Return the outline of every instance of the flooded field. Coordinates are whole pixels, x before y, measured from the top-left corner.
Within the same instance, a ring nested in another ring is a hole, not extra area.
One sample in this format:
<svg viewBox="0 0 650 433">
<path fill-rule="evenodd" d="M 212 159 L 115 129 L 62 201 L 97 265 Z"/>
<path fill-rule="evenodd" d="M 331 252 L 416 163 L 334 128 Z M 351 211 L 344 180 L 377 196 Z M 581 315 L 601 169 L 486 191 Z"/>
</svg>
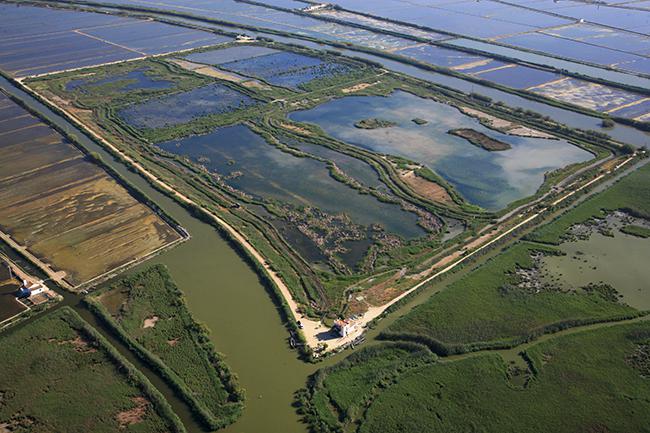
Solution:
<svg viewBox="0 0 650 433">
<path fill-rule="evenodd" d="M 528 33 L 499 39 L 500 42 L 519 47 L 547 53 L 557 56 L 613 67 L 624 70 L 642 73 L 650 73 L 650 59 L 634 54 L 578 41 L 556 37 L 548 34 L 538 33 Z"/>
<path fill-rule="evenodd" d="M 529 90 L 547 97 L 594 110 L 606 112 L 611 111 L 620 111 L 620 108 L 633 104 L 646 99 L 642 95 L 573 78 L 566 77 L 539 86 L 530 88 Z M 624 111 L 618 114 L 626 117 Z"/>
<path fill-rule="evenodd" d="M 58 10 L 35 7 L 0 4 L 0 14 L 3 18 L 3 27 L 0 34 L 0 68 L 16 76 L 28 76 L 137 58 L 152 54 L 174 51 L 230 41 L 227 37 L 160 23 L 100 14 Z"/>
<path fill-rule="evenodd" d="M 158 98 L 151 99 L 144 102 L 127 107 L 119 111 L 118 115 L 131 125 L 140 128 L 161 128 L 189 122 L 200 117 L 211 115 L 228 113 L 255 105 L 258 101 L 221 83 L 214 83 L 184 92 Z"/>
<path fill-rule="evenodd" d="M 186 59 L 192 62 L 214 65 L 219 65 L 232 62 L 278 53 L 279 51 L 271 48 L 253 45 L 241 45 L 231 47 L 194 53 L 185 56 Z"/>
<path fill-rule="evenodd" d="M 255 197 L 271 201 L 275 200 L 291 204 L 296 207 L 313 206 L 332 214 L 344 213 L 350 216 L 355 223 L 367 226 L 379 224 L 389 231 L 407 238 L 413 238 L 425 233 L 416 223 L 416 215 L 401 210 L 399 206 L 381 202 L 372 196 L 362 194 L 331 177 L 325 163 L 309 158 L 300 158 L 287 153 L 268 143 L 260 136 L 254 133 L 247 126 L 237 125 L 232 127 L 220 128 L 210 134 L 171 141 L 159 144 L 162 149 L 177 154 L 185 155 L 197 163 L 205 165 L 210 171 L 227 178 L 227 183 L 233 187 Z"/>
<path fill-rule="evenodd" d="M 383 0 L 371 3 L 360 0 L 335 0 L 336 4 L 348 10 L 361 12 L 429 28 L 433 30 L 441 30 L 449 32 L 488 38 L 500 35 L 518 33 L 533 30 L 537 28 L 571 23 L 566 19 L 552 16 L 533 11 L 522 10 L 506 4 L 489 2 L 472 3 L 470 10 L 467 2 L 462 1 L 454 1 L 437 4 L 419 2 L 413 3 L 401 0 Z"/>
<path fill-rule="evenodd" d="M 352 70 L 346 65 L 338 63 L 324 61 L 320 59 L 291 52 L 282 51 L 220 64 L 221 68 L 240 74 L 264 80 L 272 85 L 286 87 L 297 90 L 302 86 L 314 80 L 329 77 L 335 75 L 348 73 Z"/>
<path fill-rule="evenodd" d="M 119 184 L 98 166 L 91 162 L 75 147 L 50 128 L 5 97 L 0 96 L 0 164 L 3 168 L 0 177 L 0 218 L 2 231 L 54 269 L 65 272 L 65 280 L 75 287 L 132 260 L 143 257 L 179 238 L 178 234 L 147 207 L 137 201 Z"/>
<path fill-rule="evenodd" d="M 590 234 L 589 239 L 563 243 L 558 247 L 566 254 L 562 256 L 550 256 L 544 258 L 544 267 L 547 272 L 546 280 L 564 287 L 583 287 L 591 284 L 603 283 L 611 285 L 621 296 L 621 301 L 640 310 L 650 310 L 650 289 L 647 283 L 650 279 L 650 269 L 647 265 L 647 259 L 650 255 L 650 240 L 629 235 L 616 230 L 610 236 L 599 233 Z"/>
<path fill-rule="evenodd" d="M 573 163 L 585 161 L 591 158 L 591 154 L 564 141 L 516 137 L 503 134 L 488 129 L 479 124 L 476 120 L 463 115 L 454 107 L 417 97 L 404 92 L 396 92 L 388 97 L 347 97 L 329 102 L 310 110 L 294 112 L 290 116 L 292 120 L 315 123 L 337 139 L 378 152 L 402 156 L 423 164 L 435 171 L 449 182 L 470 202 L 491 210 L 501 209 L 512 201 L 534 194 L 544 180 L 544 173 Z M 510 144 L 513 149 L 501 152 L 490 152 L 473 145 L 461 138 L 450 135 L 447 131 L 455 128 L 470 128 Z M 395 127 L 370 130 L 355 128 L 354 122 L 366 118 L 379 118 L 398 123 Z M 428 121 L 428 125 L 417 125 L 411 121 L 415 118 L 421 118 Z"/>
<path fill-rule="evenodd" d="M 483 56 L 469 54 L 461 51 L 453 50 L 430 45 L 421 45 L 419 46 L 400 50 L 394 53 L 419 61 L 442 67 L 446 67 L 461 70 L 475 66 L 477 64 L 482 64 L 486 63 L 490 60 Z"/>
</svg>

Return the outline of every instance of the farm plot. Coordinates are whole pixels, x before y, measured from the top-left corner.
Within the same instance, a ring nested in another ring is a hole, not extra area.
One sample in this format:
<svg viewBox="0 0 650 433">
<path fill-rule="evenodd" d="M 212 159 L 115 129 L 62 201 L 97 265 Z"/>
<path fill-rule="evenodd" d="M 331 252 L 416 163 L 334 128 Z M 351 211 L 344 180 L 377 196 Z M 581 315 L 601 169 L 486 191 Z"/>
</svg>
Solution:
<svg viewBox="0 0 650 433">
<path fill-rule="evenodd" d="M 542 52 L 561 57 L 613 67 L 633 72 L 650 73 L 650 59 L 636 54 L 625 52 L 591 44 L 577 40 L 573 40 L 557 37 L 549 34 L 539 33 L 524 34 L 506 37 L 498 41 L 518 47 Z"/>
<path fill-rule="evenodd" d="M 178 233 L 148 208 L 129 194 L 125 188 L 98 166 L 88 160 L 81 152 L 50 128 L 21 108 L 19 113 L 0 122 L 0 164 L 3 168 L 0 178 L 0 226 L 2 231 L 54 269 L 65 272 L 65 280 L 72 286 L 78 286 L 130 261 L 142 258 L 179 238 Z M 15 110 L 17 106 L 3 95 L 0 101 L 6 108 L 0 110 L 0 115 L 7 110 Z M 29 124 L 25 125 L 22 120 L 28 118 Z M 20 127 L 14 126 L 19 121 Z"/>
<path fill-rule="evenodd" d="M 474 73 L 476 77 L 487 80 L 510 87 L 518 89 L 524 89 L 540 85 L 552 81 L 556 80 L 562 76 L 551 72 L 519 65 L 515 65 L 512 67 L 495 69 Z"/>
<path fill-rule="evenodd" d="M 464 52 L 430 45 L 421 45 L 416 47 L 412 47 L 397 51 L 395 53 L 418 61 L 431 64 L 437 66 L 450 68 L 461 71 L 488 63 L 491 59 L 478 55 L 469 54 Z"/>
<path fill-rule="evenodd" d="M 0 367 L 4 373 L 0 377 L 0 385 L 2 400 L 0 407 L 0 427 L 7 432 L 35 432 L 56 431 L 70 433 L 146 432 L 157 433 L 167 432 L 182 433 L 185 429 L 162 396 L 145 377 L 130 364 L 99 334 L 67 306 L 43 317 L 16 331 L 0 338 Z"/>
</svg>

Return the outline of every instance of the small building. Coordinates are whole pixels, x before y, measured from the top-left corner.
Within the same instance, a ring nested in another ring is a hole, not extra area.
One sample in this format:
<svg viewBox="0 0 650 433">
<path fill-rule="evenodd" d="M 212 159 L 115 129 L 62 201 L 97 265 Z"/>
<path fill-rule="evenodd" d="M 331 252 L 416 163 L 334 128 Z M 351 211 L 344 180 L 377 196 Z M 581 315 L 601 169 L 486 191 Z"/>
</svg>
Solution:
<svg viewBox="0 0 650 433">
<path fill-rule="evenodd" d="M 332 329 L 333 330 L 338 333 L 342 338 L 347 336 L 356 329 L 356 325 L 353 321 L 349 320 L 335 320 Z"/>
</svg>

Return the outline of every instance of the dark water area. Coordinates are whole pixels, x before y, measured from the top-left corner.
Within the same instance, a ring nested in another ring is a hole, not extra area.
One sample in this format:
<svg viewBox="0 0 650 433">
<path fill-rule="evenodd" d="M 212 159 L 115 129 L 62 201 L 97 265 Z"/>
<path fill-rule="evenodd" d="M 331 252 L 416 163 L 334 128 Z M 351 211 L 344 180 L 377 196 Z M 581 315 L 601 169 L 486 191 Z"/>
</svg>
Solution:
<svg viewBox="0 0 650 433">
<path fill-rule="evenodd" d="M 325 78 L 339 74 L 343 74 L 350 71 L 349 66 L 333 62 L 325 62 L 318 58 L 289 52 L 277 52 L 270 54 L 249 58 L 221 64 L 221 68 L 240 74 L 262 79 L 273 85 L 292 88 L 297 90 L 300 86 L 308 83 L 316 79 Z"/>
<path fill-rule="evenodd" d="M 140 128 L 160 128 L 189 122 L 197 118 L 210 115 L 227 113 L 246 108 L 259 103 L 256 100 L 221 83 L 214 83 L 185 92 L 148 100 L 138 104 L 130 106 L 119 111 L 118 115 L 131 125 Z"/>
<path fill-rule="evenodd" d="M 573 163 L 585 161 L 592 158 L 591 154 L 562 140 L 549 140 L 509 136 L 483 127 L 477 120 L 464 115 L 451 106 L 398 91 L 387 97 L 346 97 L 326 103 L 309 110 L 293 112 L 290 116 L 291 120 L 315 123 L 337 139 L 377 152 L 401 156 L 422 163 L 438 173 L 449 182 L 470 202 L 490 210 L 496 210 L 506 207 L 510 202 L 532 195 L 543 183 L 544 173 Z M 489 152 L 447 132 L 456 128 L 471 128 L 511 145 L 512 149 L 500 152 Z M 398 126 L 371 130 L 359 129 L 354 126 L 354 122 L 366 118 L 378 118 L 396 122 Z M 417 117 L 428 120 L 428 125 L 416 125 L 410 120 Z"/>
<path fill-rule="evenodd" d="M 184 58 L 189 61 L 199 63 L 214 65 L 218 65 L 256 57 L 263 56 L 270 54 L 278 53 L 279 51 L 271 48 L 253 45 L 241 45 L 220 49 L 212 50 L 189 54 Z"/>
<path fill-rule="evenodd" d="M 400 206 L 381 202 L 372 196 L 363 194 L 331 177 L 325 163 L 309 158 L 297 157 L 283 151 L 272 145 L 243 125 L 236 125 L 230 127 L 220 128 L 209 134 L 170 141 L 157 144 L 162 149 L 172 153 L 187 156 L 194 162 L 204 165 L 210 170 L 228 178 L 227 183 L 233 187 L 253 196 L 268 200 L 277 200 L 297 206 L 313 206 L 333 214 L 345 213 L 350 216 L 355 223 L 368 226 L 379 223 L 387 230 L 406 238 L 420 237 L 425 232 L 416 224 L 417 218 L 415 214 L 403 211 Z"/>
</svg>

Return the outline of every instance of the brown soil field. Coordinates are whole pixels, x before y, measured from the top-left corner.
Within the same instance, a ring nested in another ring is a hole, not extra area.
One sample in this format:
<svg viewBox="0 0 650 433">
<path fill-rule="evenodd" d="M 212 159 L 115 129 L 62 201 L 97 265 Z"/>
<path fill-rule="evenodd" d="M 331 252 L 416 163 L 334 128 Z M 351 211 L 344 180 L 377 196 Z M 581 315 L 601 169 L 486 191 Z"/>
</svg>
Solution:
<svg viewBox="0 0 650 433">
<path fill-rule="evenodd" d="M 130 193 L 103 169 L 91 161 L 78 149 L 49 127 L 4 96 L 0 95 L 0 208 L 0 230 L 44 262 L 66 273 L 65 280 L 73 286 L 78 286 L 131 261 L 141 258 L 178 239 L 180 235 L 149 208 L 135 199 Z"/>
<path fill-rule="evenodd" d="M 416 175 L 412 170 L 400 173 L 401 179 L 415 192 L 419 195 L 433 202 L 448 204 L 454 204 L 453 200 L 446 190 L 446 189 L 436 183 Z"/>
</svg>

